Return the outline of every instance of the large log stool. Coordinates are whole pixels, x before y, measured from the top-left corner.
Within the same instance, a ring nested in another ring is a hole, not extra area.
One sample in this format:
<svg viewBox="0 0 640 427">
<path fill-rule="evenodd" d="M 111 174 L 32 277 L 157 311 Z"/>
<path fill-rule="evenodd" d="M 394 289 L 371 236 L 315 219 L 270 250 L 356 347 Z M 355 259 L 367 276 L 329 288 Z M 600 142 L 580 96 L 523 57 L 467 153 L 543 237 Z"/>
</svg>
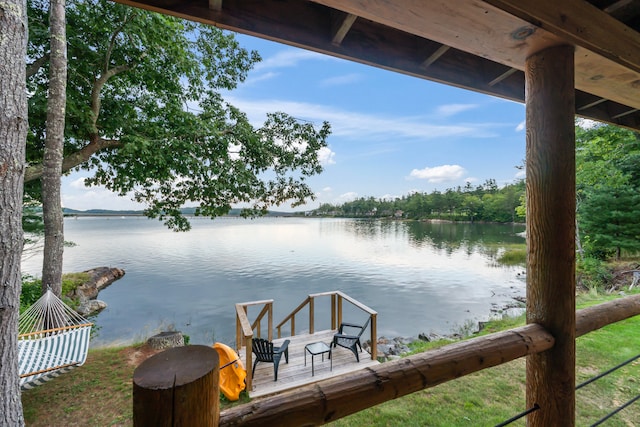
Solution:
<svg viewBox="0 0 640 427">
<path fill-rule="evenodd" d="M 191 345 L 166 350 L 151 357 L 136 368 L 133 375 L 133 418 L 134 426 L 144 427 L 149 426 L 157 427 L 192 426 L 214 427 L 218 425 L 219 413 L 219 359 L 217 351 L 211 347 L 200 345 Z"/>
</svg>

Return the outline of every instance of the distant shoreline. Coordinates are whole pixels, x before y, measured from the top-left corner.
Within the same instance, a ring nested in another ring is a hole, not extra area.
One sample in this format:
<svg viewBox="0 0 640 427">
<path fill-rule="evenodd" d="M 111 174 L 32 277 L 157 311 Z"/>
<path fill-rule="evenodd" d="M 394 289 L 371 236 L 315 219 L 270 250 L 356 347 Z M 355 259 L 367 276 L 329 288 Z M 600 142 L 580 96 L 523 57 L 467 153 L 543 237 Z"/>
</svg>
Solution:
<svg viewBox="0 0 640 427">
<path fill-rule="evenodd" d="M 66 208 L 63 208 L 63 217 L 120 217 L 124 216 L 131 217 L 146 217 L 143 211 L 133 210 L 119 210 L 92 209 L 83 211 Z M 304 212 L 291 212 L 269 211 L 263 216 L 270 217 L 304 217 L 308 215 Z M 182 215 L 189 217 L 208 217 L 204 215 L 195 215 L 195 208 L 184 208 L 181 212 Z M 241 216 L 242 209 L 231 209 L 228 214 L 222 215 L 222 217 L 237 217 Z"/>
</svg>

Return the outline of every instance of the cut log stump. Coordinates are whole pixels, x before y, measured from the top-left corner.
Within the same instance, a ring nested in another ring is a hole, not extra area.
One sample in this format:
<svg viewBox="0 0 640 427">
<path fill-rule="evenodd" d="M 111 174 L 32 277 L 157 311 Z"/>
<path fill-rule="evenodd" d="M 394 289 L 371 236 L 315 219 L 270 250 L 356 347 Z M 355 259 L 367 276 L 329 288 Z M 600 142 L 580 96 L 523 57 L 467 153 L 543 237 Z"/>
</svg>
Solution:
<svg viewBox="0 0 640 427">
<path fill-rule="evenodd" d="M 141 427 L 151 426 L 156 427 L 191 426 L 218 427 L 219 413 L 219 359 L 217 351 L 211 347 L 199 345 L 192 345 L 165 350 L 144 361 L 133 373 L 133 418 L 134 426 Z"/>
</svg>

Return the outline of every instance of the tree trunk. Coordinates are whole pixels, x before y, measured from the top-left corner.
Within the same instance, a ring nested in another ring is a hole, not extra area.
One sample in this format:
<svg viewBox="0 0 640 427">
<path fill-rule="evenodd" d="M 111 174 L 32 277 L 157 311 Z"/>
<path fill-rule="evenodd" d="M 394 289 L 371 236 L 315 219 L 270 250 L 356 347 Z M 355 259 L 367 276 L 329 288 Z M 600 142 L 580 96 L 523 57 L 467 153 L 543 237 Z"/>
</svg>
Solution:
<svg viewBox="0 0 640 427">
<path fill-rule="evenodd" d="M 576 250 L 580 257 L 580 259 L 584 259 L 584 251 L 581 242 L 580 233 L 579 222 L 577 217 L 577 213 L 578 209 L 576 209 L 575 230 L 575 232 Z"/>
<path fill-rule="evenodd" d="M 50 61 L 50 73 L 47 109 L 46 135 L 43 165 L 42 188 L 43 214 L 45 234 L 42 280 L 43 293 L 50 287 L 52 292 L 60 298 L 62 290 L 62 272 L 64 241 L 63 220 L 61 201 L 61 178 L 64 140 L 67 70 L 65 0 L 50 0 L 50 42 L 51 46 Z"/>
<path fill-rule="evenodd" d="M 23 178 L 25 163 L 25 149 L 27 130 L 27 108 L 25 70 L 25 64 L 27 40 L 26 0 L 5 0 L 0 5 L 0 178 L 0 353 L 0 426 L 24 426 L 18 375 L 17 342 L 19 309 L 21 285 L 20 260 L 23 244 L 23 237 L 21 221 L 22 208 Z"/>
</svg>

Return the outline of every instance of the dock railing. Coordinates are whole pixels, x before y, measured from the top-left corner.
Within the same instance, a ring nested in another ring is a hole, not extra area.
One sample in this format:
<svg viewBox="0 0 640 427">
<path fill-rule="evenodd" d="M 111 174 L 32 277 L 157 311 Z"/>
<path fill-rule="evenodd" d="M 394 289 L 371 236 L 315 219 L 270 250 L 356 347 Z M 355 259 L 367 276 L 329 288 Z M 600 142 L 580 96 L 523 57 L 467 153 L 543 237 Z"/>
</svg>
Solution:
<svg viewBox="0 0 640 427">
<path fill-rule="evenodd" d="M 377 357 L 377 312 L 353 298 L 340 291 L 330 291 L 321 293 L 311 294 L 295 309 L 280 322 L 276 326 L 278 339 L 282 337 L 282 329 L 288 322 L 290 325 L 290 336 L 296 336 L 296 315 L 308 306 L 308 333 L 312 335 L 315 331 L 315 299 L 322 297 L 331 297 L 331 330 L 337 329 L 342 322 L 343 314 L 343 302 L 351 303 L 355 307 L 367 313 L 371 317 L 370 327 L 371 359 L 376 361 Z"/>
<path fill-rule="evenodd" d="M 377 360 L 377 312 L 353 298 L 340 291 L 332 291 L 308 295 L 303 302 L 281 321 L 276 326 L 278 339 L 282 337 L 282 329 L 286 324 L 290 324 L 290 336 L 296 336 L 296 317 L 304 308 L 308 306 L 308 333 L 313 334 L 315 330 L 315 299 L 322 297 L 331 297 L 330 321 L 332 330 L 337 329 L 343 318 L 343 305 L 345 301 L 368 314 L 371 319 L 370 325 L 371 359 Z M 273 341 L 273 299 L 248 302 L 236 303 L 236 349 L 239 354 L 244 348 L 247 374 L 246 383 L 247 390 L 252 390 L 252 338 L 262 336 L 262 321 L 266 315 L 268 324 L 267 331 L 267 337 L 268 341 Z M 263 306 L 261 310 L 252 323 L 249 318 L 248 310 L 249 306 Z"/>
<path fill-rule="evenodd" d="M 540 324 L 531 323 L 525 326 L 450 344 L 443 347 L 403 358 L 350 374 L 348 387 L 341 381 L 332 379 L 225 410 L 220 415 L 220 426 L 242 425 L 247 426 L 278 425 L 282 426 L 321 425 L 374 406 L 487 368 L 500 365 L 524 356 L 539 354 L 553 348 L 555 344 L 555 337 Z M 640 314 L 640 294 L 618 299 L 576 311 L 576 338 L 605 326 Z M 542 412 L 542 407 L 535 412 Z"/>
<path fill-rule="evenodd" d="M 246 353 L 246 365 L 247 377 L 245 378 L 247 390 L 252 390 L 252 340 L 254 336 L 254 330 L 256 331 L 255 336 L 262 337 L 262 321 L 266 314 L 268 323 L 267 332 L 267 338 L 270 342 L 273 338 L 273 299 L 263 300 L 250 302 L 238 303 L 235 305 L 236 309 L 236 349 L 239 354 L 244 346 Z M 248 306 L 263 306 L 253 323 L 250 322 L 248 315 Z"/>
</svg>

